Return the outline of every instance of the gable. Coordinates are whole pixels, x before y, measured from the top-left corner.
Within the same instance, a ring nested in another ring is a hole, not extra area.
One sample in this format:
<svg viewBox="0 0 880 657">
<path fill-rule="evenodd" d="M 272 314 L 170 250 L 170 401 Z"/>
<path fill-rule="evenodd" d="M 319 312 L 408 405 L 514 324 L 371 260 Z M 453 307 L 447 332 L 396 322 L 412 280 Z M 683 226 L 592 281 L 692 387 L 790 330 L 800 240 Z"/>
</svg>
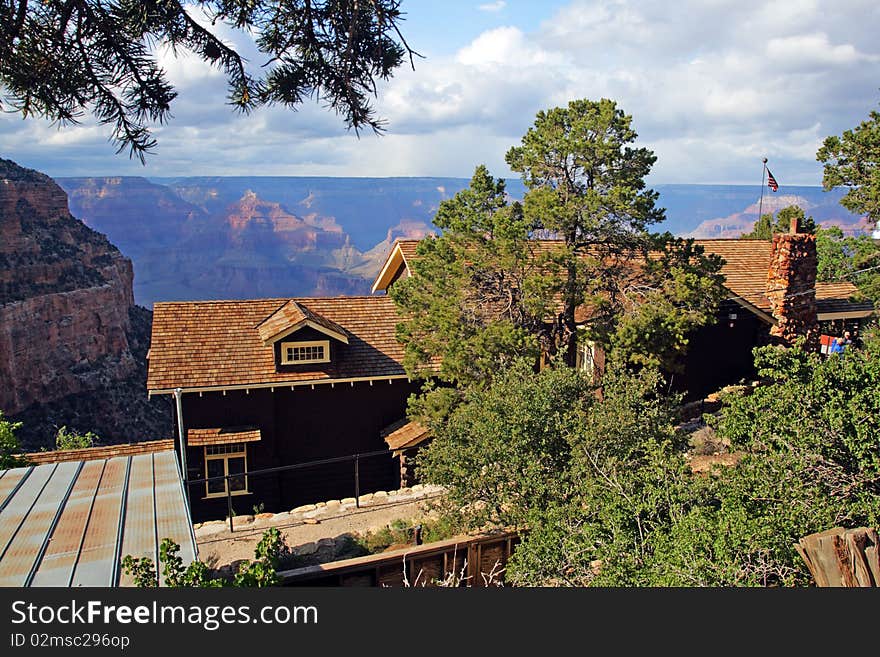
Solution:
<svg viewBox="0 0 880 657">
<path fill-rule="evenodd" d="M 309 309 L 305 304 L 291 299 L 283 304 L 257 327 L 260 337 L 267 346 L 291 335 L 305 328 L 311 329 L 345 344 L 348 344 L 348 337 L 344 328 L 338 324 Z"/>
</svg>

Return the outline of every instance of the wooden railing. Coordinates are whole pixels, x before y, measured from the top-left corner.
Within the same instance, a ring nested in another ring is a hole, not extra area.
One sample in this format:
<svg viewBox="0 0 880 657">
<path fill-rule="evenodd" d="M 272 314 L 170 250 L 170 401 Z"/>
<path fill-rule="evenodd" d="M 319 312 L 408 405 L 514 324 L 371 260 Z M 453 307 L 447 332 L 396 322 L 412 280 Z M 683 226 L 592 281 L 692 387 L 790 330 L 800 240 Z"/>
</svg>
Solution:
<svg viewBox="0 0 880 657">
<path fill-rule="evenodd" d="M 400 586 L 497 586 L 503 582 L 506 565 L 519 538 L 517 532 L 506 531 L 496 533 L 454 537 L 446 540 L 403 548 L 383 553 L 280 572 L 283 586 L 395 587 Z"/>
</svg>

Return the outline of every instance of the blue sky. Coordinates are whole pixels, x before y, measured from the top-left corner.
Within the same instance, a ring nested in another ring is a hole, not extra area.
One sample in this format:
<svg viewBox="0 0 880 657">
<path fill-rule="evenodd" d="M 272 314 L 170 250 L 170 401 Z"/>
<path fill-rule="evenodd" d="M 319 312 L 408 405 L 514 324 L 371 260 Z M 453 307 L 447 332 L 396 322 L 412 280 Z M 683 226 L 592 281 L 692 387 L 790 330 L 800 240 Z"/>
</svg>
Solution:
<svg viewBox="0 0 880 657">
<path fill-rule="evenodd" d="M 176 59 L 166 52 L 159 56 L 178 92 L 171 122 L 154 130 L 160 145 L 145 166 L 113 151 L 107 129 L 90 122 L 60 130 L 41 120 L 0 114 L 0 155 L 54 175 L 148 175 L 470 176 L 476 164 L 485 163 L 495 176 L 511 176 L 503 157 L 532 124 L 536 112 L 579 98 L 612 98 L 631 116 L 641 144 L 654 150 L 658 158 L 649 183 L 759 183 L 763 156 L 781 185 L 820 185 L 821 167 L 814 155 L 824 137 L 854 127 L 878 106 L 880 4 L 873 0 L 788 0 L 778 3 L 749 0 L 681 0 L 677 3 L 641 0 L 474 0 L 402 0 L 407 17 L 401 28 L 412 46 L 427 57 L 416 60 L 415 71 L 402 67 L 391 81 L 381 86 L 376 106 L 389 128 L 382 138 L 365 132 L 358 139 L 336 115 L 309 101 L 297 112 L 264 107 L 245 119 L 224 105 L 226 90 L 223 75 L 192 57 Z M 252 54 L 246 36 L 225 29 L 222 36 Z"/>
</svg>

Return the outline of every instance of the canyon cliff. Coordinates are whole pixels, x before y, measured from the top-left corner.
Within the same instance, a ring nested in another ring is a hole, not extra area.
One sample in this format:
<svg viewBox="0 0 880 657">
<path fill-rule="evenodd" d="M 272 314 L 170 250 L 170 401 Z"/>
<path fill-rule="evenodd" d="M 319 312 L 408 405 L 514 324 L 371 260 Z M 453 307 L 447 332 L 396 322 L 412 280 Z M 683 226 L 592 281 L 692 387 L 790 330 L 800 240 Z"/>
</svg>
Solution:
<svg viewBox="0 0 880 657">
<path fill-rule="evenodd" d="M 27 449 L 53 446 L 54 433 L 61 424 L 82 431 L 95 431 L 107 443 L 162 437 L 170 431 L 170 412 L 161 405 L 147 401 L 144 386 L 150 311 L 134 306 L 132 262 L 103 236 L 69 214 L 66 193 L 48 176 L 0 158 L 0 411 L 25 423 L 17 435 Z"/>
</svg>

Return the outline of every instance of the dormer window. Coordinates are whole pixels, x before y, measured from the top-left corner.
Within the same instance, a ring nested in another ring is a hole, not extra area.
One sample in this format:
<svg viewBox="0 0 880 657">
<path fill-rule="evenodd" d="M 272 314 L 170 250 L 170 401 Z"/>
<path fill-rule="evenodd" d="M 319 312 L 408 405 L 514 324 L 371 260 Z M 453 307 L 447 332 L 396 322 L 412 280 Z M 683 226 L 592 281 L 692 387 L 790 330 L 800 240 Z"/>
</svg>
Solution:
<svg viewBox="0 0 880 657">
<path fill-rule="evenodd" d="M 330 342 L 334 342 L 334 357 L 338 358 L 346 352 L 344 346 L 349 344 L 348 332 L 334 321 L 319 314 L 303 303 L 289 299 L 256 327 L 264 345 L 273 349 L 276 368 L 285 368 L 301 365 L 331 363 Z"/>
<path fill-rule="evenodd" d="M 323 363 L 330 362 L 330 347 L 329 340 L 324 340 L 320 341 L 294 342 L 281 342 L 281 364 L 286 365 L 293 365 L 309 363 Z"/>
</svg>

